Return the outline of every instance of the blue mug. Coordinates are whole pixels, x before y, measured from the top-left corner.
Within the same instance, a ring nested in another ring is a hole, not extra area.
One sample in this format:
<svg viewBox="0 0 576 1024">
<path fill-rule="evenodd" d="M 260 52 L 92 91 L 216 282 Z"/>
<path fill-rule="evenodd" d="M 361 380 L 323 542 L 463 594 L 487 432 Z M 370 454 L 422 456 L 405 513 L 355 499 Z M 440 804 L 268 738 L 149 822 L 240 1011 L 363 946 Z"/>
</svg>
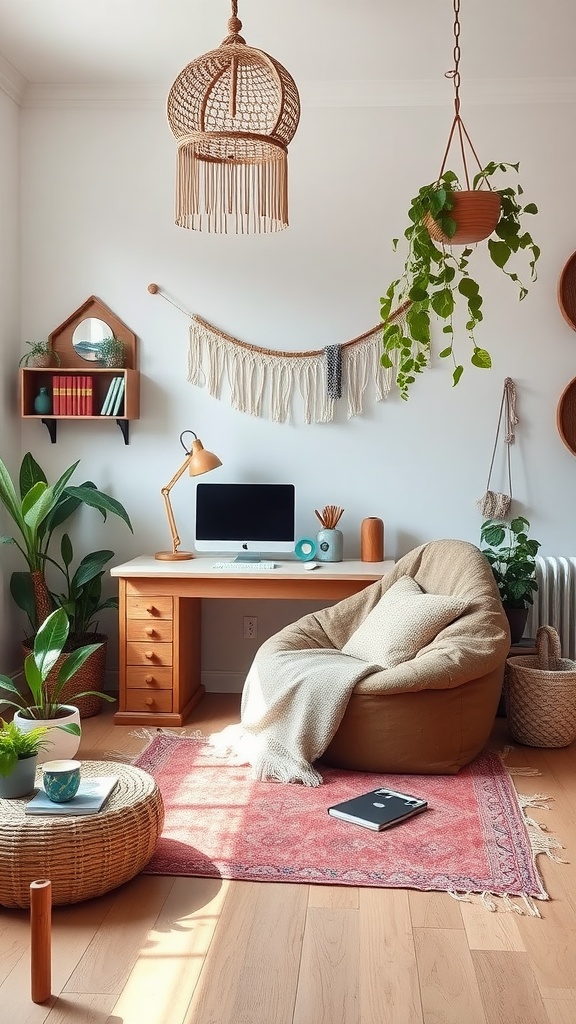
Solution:
<svg viewBox="0 0 576 1024">
<path fill-rule="evenodd" d="M 51 801 L 58 803 L 64 803 L 73 799 L 79 789 L 81 765 L 80 761 L 70 760 L 56 760 L 43 763 L 43 783 L 46 794 Z"/>
</svg>

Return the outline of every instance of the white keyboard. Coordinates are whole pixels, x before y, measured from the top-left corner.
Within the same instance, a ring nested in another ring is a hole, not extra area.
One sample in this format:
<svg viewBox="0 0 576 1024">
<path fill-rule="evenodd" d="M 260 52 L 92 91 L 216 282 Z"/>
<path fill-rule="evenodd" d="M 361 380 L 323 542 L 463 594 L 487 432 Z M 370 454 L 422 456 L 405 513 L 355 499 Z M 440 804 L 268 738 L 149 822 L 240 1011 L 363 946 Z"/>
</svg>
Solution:
<svg viewBox="0 0 576 1024">
<path fill-rule="evenodd" d="M 227 561 L 225 562 L 216 562 L 212 564 L 212 568 L 219 571 L 244 573 L 261 572 L 267 572 L 278 567 L 276 563 L 271 561 L 249 562 L 243 562 Z"/>
</svg>

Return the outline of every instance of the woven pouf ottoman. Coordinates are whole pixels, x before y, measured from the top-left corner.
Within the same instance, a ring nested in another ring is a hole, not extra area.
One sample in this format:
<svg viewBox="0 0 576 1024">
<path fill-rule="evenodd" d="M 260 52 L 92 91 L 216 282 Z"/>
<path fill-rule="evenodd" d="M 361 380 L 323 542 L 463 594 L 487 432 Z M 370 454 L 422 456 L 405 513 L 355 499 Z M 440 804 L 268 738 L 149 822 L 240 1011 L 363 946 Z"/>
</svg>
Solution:
<svg viewBox="0 0 576 1024">
<path fill-rule="evenodd" d="M 29 885 L 33 881 L 47 878 L 52 884 L 52 901 L 55 905 L 74 903 L 99 896 L 127 882 L 140 872 L 151 858 L 164 822 L 164 809 L 160 792 L 153 778 L 141 769 L 120 763 L 104 761 L 82 761 L 82 778 L 116 775 L 118 783 L 102 809 L 97 814 L 44 816 L 25 815 L 25 807 L 31 796 L 21 799 L 0 799 L 0 905 L 7 907 L 28 907 L 30 902 Z M 41 787 L 41 770 L 36 777 L 36 786 Z"/>
</svg>

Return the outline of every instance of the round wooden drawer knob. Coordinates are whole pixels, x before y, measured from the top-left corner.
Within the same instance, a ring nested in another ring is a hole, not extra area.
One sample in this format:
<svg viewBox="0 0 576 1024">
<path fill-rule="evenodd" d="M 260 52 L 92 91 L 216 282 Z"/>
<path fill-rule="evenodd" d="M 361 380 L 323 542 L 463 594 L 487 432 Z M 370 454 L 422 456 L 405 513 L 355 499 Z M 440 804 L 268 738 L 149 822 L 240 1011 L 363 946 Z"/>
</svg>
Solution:
<svg viewBox="0 0 576 1024">
<path fill-rule="evenodd" d="M 153 651 L 146 651 L 145 654 L 145 658 L 149 660 L 151 660 L 154 658 L 154 654 Z"/>
<path fill-rule="evenodd" d="M 156 611 L 155 606 L 151 605 L 146 607 L 146 611 L 151 615 L 156 613 Z"/>
<path fill-rule="evenodd" d="M 145 699 L 145 704 L 150 707 L 154 705 L 155 702 L 153 698 L 148 697 L 148 698 Z"/>
<path fill-rule="evenodd" d="M 149 684 L 153 683 L 154 681 L 154 677 L 151 675 L 147 675 L 145 678 L 145 682 Z"/>
<path fill-rule="evenodd" d="M 145 632 L 147 636 L 152 637 L 155 635 L 156 631 L 152 628 L 146 628 Z"/>
</svg>

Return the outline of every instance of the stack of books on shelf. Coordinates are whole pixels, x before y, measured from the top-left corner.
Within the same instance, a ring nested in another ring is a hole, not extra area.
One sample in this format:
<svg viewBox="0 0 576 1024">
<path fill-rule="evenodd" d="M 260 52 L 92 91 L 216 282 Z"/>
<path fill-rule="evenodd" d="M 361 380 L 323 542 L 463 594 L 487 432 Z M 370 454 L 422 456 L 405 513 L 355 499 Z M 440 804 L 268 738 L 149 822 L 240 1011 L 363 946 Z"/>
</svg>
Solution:
<svg viewBox="0 0 576 1024">
<path fill-rule="evenodd" d="M 110 383 L 100 411 L 100 415 L 105 415 L 116 416 L 121 415 L 121 410 L 123 405 L 125 386 L 125 377 L 122 375 L 113 378 Z"/>
<path fill-rule="evenodd" d="M 93 377 L 88 375 L 53 375 L 52 382 L 53 416 L 93 416 Z"/>
</svg>

